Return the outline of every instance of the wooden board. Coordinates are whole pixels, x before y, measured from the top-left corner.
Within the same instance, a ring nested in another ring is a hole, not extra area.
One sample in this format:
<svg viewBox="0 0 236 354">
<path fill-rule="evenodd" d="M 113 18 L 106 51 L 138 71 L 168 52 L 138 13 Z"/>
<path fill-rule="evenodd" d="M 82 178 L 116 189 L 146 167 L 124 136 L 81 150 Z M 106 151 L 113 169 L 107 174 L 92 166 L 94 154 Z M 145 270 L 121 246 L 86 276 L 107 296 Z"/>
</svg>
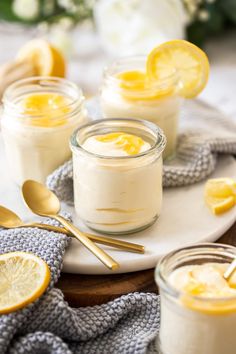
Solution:
<svg viewBox="0 0 236 354">
<path fill-rule="evenodd" d="M 91 306 L 105 303 L 127 293 L 136 291 L 141 292 L 152 292 L 159 293 L 154 281 L 154 269 L 130 273 L 110 275 L 83 275 L 62 273 L 57 286 L 59 288 L 63 291 L 65 298 L 72 307 Z M 236 246 L 236 222 L 217 242 Z"/>
</svg>

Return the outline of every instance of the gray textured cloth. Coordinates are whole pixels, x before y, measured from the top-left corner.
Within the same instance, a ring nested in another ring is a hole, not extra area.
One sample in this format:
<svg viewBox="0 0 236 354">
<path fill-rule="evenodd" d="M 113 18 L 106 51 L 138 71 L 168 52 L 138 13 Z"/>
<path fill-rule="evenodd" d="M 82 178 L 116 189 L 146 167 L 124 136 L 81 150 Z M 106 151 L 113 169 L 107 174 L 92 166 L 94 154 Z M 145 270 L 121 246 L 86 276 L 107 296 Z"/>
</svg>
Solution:
<svg viewBox="0 0 236 354">
<path fill-rule="evenodd" d="M 48 290 L 39 300 L 23 309 L 7 315 L 0 315 L 0 353 L 19 354 L 118 354 L 137 354 L 146 353 L 148 347 L 158 333 L 159 325 L 159 296 L 152 294 L 135 293 L 126 295 L 104 305 L 77 309 L 69 307 L 63 298 L 62 292 L 54 287 L 60 275 L 62 264 L 63 255 L 70 239 L 64 235 L 35 228 L 21 228 L 23 229 L 0 230 L 0 254 L 18 250 L 31 252 L 39 256 L 47 262 L 51 271 L 51 280 Z M 58 225 L 58 223 L 47 220 L 52 224 Z"/>
<path fill-rule="evenodd" d="M 163 183 L 164 187 L 175 187 L 193 184 L 202 180 L 208 176 L 214 171 L 217 161 L 218 154 L 236 154 L 236 123 L 231 119 L 212 107 L 199 100 L 185 101 L 180 120 L 180 132 L 178 142 L 176 157 L 170 162 L 164 162 L 163 179 Z M 60 167 L 48 177 L 47 184 L 58 196 L 62 200 L 68 203 L 73 202 L 73 178 L 72 164 L 71 160 Z M 101 115 L 97 100 L 91 100 L 89 103 L 89 115 L 94 119 L 98 119 Z"/>
</svg>

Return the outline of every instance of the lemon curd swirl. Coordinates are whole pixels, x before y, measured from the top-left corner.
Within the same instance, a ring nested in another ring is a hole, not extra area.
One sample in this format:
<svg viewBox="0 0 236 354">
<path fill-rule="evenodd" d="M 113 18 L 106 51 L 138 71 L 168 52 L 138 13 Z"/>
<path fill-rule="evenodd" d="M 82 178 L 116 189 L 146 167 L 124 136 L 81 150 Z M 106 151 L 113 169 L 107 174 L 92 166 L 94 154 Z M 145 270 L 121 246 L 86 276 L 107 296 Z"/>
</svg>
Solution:
<svg viewBox="0 0 236 354">
<path fill-rule="evenodd" d="M 227 263 L 222 264 L 218 263 L 208 263 L 201 265 L 197 265 L 185 266 L 175 270 L 170 276 L 169 281 L 171 285 L 182 292 L 181 301 L 183 305 L 191 309 L 210 314 L 221 314 L 229 312 L 236 312 L 236 274 L 232 276 L 229 280 L 224 279 L 223 275 L 229 264 Z M 201 301 L 201 299 L 207 299 L 207 301 Z"/>
<path fill-rule="evenodd" d="M 135 135 L 124 132 L 115 132 L 102 135 L 96 135 L 87 139 L 83 144 L 83 148 L 88 151 L 101 155 L 108 156 L 130 156 L 139 154 L 146 151 L 151 147 L 149 143 L 145 141 L 140 137 Z"/>
<path fill-rule="evenodd" d="M 69 104 L 72 102 L 69 98 L 63 95 L 55 93 L 48 93 L 44 92 L 46 93 L 29 94 L 23 98 L 19 103 L 21 107 L 27 121 L 27 116 L 33 117 L 33 119 L 30 119 L 30 125 L 36 126 L 47 127 L 53 127 L 62 125 L 66 123 L 65 115 L 69 113 L 70 109 Z"/>
</svg>

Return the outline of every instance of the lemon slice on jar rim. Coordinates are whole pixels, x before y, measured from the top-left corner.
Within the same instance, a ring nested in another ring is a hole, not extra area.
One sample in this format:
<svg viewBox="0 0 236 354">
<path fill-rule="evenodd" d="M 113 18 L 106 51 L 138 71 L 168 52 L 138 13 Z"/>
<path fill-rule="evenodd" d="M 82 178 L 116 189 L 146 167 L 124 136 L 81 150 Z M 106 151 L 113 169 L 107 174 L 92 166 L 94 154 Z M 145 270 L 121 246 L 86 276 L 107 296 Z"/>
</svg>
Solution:
<svg viewBox="0 0 236 354">
<path fill-rule="evenodd" d="M 43 294 L 50 282 L 50 271 L 46 262 L 32 253 L 18 251 L 16 252 L 12 252 L 0 255 L 0 282 L 1 286 L 0 289 L 0 314 L 6 314 L 20 309 L 39 298 Z"/>
<path fill-rule="evenodd" d="M 209 62 L 205 53 L 197 46 L 185 40 L 173 40 L 164 43 L 153 49 L 148 56 L 147 61 L 147 74 L 150 80 L 161 80 L 170 77 L 176 71 L 179 78 L 179 94 L 186 98 L 190 98 L 195 97 L 203 90 L 207 83 L 209 75 Z"/>
</svg>

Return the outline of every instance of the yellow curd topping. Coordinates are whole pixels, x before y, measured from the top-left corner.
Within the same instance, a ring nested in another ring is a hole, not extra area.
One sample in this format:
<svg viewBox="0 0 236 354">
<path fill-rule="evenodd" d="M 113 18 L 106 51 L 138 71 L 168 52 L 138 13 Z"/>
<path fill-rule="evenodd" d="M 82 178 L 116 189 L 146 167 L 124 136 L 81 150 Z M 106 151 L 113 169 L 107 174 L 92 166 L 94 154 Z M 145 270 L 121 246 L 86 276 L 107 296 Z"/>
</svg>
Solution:
<svg viewBox="0 0 236 354">
<path fill-rule="evenodd" d="M 147 150 L 151 147 L 150 144 L 145 141 L 140 137 L 135 135 L 124 132 L 115 132 L 102 135 L 97 135 L 89 138 L 84 142 L 83 147 L 85 150 L 106 156 L 123 156 L 136 155 L 143 152 Z"/>
<path fill-rule="evenodd" d="M 129 71 L 125 72 L 117 73 L 116 77 L 120 80 L 119 85 L 122 90 L 121 95 L 125 98 L 131 100 L 154 100 L 166 97 L 171 95 L 174 91 L 174 87 L 170 87 L 159 89 L 157 89 L 149 79 L 145 72 L 138 71 Z"/>
<path fill-rule="evenodd" d="M 30 119 L 30 124 L 36 126 L 48 127 L 52 127 L 61 125 L 65 124 L 66 120 L 63 116 L 70 112 L 70 107 L 68 107 L 70 100 L 69 98 L 63 95 L 54 93 L 37 93 L 33 94 L 30 94 L 26 96 L 20 101 L 20 105 L 24 115 L 34 117 Z"/>
<path fill-rule="evenodd" d="M 185 306 L 198 311 L 210 314 L 220 314 L 228 312 L 236 312 L 236 274 L 233 274 L 231 278 L 228 281 L 224 279 L 223 275 L 229 264 L 211 263 L 207 263 L 202 265 L 194 265 L 181 267 L 172 272 L 169 278 L 169 281 L 172 286 L 184 293 L 181 297 L 181 301 Z"/>
<path fill-rule="evenodd" d="M 96 137 L 97 140 L 104 143 L 114 142 L 116 146 L 124 150 L 129 155 L 134 155 L 139 154 L 144 143 L 143 139 L 139 137 L 134 135 L 121 132 L 114 132 L 116 133 L 111 133 L 99 136 Z"/>
</svg>

